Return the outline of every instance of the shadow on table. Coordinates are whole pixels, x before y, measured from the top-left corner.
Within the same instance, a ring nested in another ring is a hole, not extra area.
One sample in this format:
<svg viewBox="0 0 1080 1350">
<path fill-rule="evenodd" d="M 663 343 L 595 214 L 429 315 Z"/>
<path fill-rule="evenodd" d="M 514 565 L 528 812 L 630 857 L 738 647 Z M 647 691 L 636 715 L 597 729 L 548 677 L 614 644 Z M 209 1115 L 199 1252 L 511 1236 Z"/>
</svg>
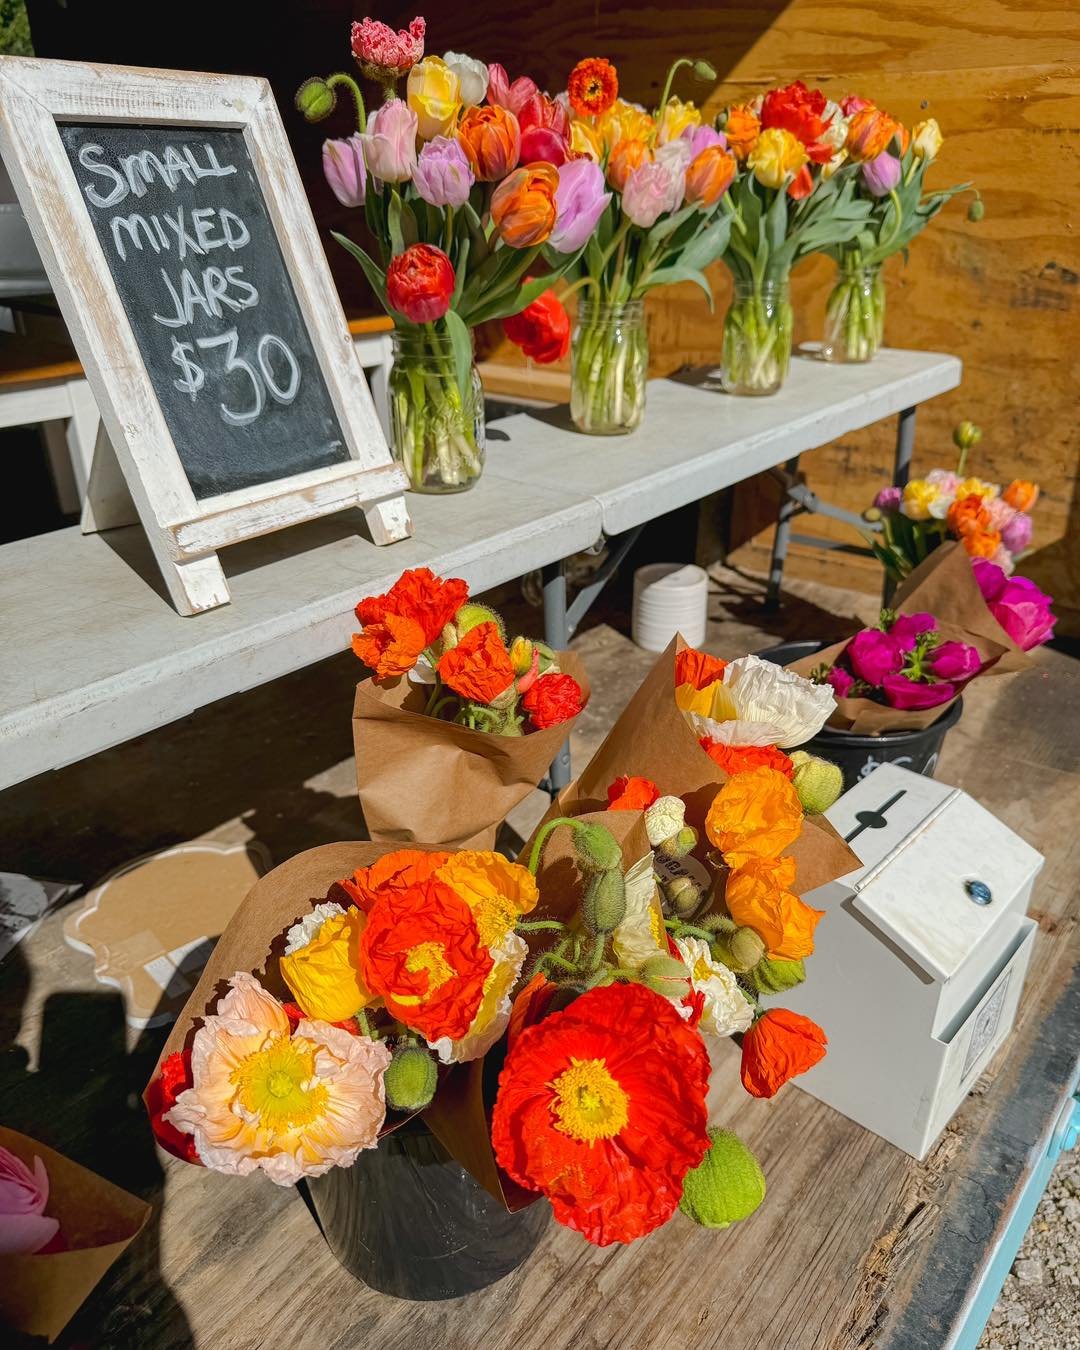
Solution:
<svg viewBox="0 0 1080 1350">
<path fill-rule="evenodd" d="M 36 1072 L 29 1069 L 29 1055 L 16 1041 L 31 980 L 25 956 L 17 945 L 0 964 L 0 1119 L 7 1126 L 41 1141 L 148 1202 L 153 1208 L 147 1225 L 86 1301 L 55 1344 L 109 1350 L 152 1344 L 180 1348 L 194 1345 L 186 1315 L 161 1275 L 160 1232 L 164 1176 L 140 1095 L 168 1031 L 165 1027 L 144 1033 L 133 1051 L 128 1053 L 124 1001 L 118 993 L 78 992 L 50 994 L 44 1006 Z M 44 1343 L 35 1337 L 3 1343 L 34 1347 Z"/>
</svg>

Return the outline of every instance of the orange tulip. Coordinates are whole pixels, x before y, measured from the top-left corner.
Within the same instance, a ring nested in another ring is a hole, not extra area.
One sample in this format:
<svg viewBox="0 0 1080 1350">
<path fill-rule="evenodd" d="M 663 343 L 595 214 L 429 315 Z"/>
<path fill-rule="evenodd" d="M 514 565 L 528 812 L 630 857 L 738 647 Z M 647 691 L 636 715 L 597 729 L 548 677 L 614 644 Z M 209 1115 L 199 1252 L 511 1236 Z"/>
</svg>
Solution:
<svg viewBox="0 0 1080 1350">
<path fill-rule="evenodd" d="M 737 168 L 734 158 L 718 144 L 704 149 L 692 160 L 687 170 L 685 194 L 687 203 L 698 203 L 705 207 L 710 207 L 718 201 L 728 189 L 735 176 Z"/>
<path fill-rule="evenodd" d="M 491 216 L 501 239 L 512 248 L 527 248 L 544 242 L 552 232 L 556 217 L 555 195 L 559 180 L 558 170 L 548 163 L 539 163 L 514 170 L 496 189 L 491 199 Z"/>
<path fill-rule="evenodd" d="M 863 162 L 874 159 L 886 150 L 894 137 L 903 130 L 899 122 L 881 109 L 870 105 L 855 112 L 850 121 L 845 145 L 852 161 Z"/>
<path fill-rule="evenodd" d="M 621 194 L 631 173 L 642 164 L 651 160 L 652 154 L 645 142 L 639 138 L 621 139 L 613 149 L 607 165 L 607 177 L 609 184 Z"/>
<path fill-rule="evenodd" d="M 517 165 L 520 152 L 520 128 L 515 114 L 497 104 L 467 108 L 457 128 L 457 138 L 469 161 L 475 176 L 479 181 L 495 181 L 502 178 Z"/>
<path fill-rule="evenodd" d="M 756 113 L 747 105 L 736 105 L 729 110 L 723 130 L 730 151 L 738 161 L 744 161 L 752 149 L 760 132 L 760 121 Z"/>
<path fill-rule="evenodd" d="M 1036 483 L 1026 480 L 1013 480 L 1003 492 L 1002 497 L 1006 504 L 1019 511 L 1028 512 L 1034 507 L 1038 499 L 1040 490 Z"/>
</svg>

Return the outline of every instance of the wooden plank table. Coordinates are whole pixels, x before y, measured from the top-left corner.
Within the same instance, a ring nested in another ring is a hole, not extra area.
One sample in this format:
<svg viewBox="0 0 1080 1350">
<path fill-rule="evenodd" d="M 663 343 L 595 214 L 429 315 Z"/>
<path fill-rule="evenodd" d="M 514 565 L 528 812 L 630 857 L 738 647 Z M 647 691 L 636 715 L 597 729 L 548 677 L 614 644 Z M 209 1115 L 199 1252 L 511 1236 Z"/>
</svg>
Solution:
<svg viewBox="0 0 1080 1350">
<path fill-rule="evenodd" d="M 0 655 L 0 788 L 76 760 L 183 715 L 196 707 L 322 659 L 347 647 L 356 599 L 385 588 L 404 568 L 424 564 L 484 588 L 562 560 L 606 535 L 615 535 L 850 431 L 916 405 L 959 383 L 959 360 L 942 354 L 886 350 L 870 365 L 834 366 L 796 357 L 786 388 L 768 400 L 723 397 L 707 372 L 650 382 L 646 418 L 635 434 L 617 438 L 583 437 L 568 422 L 565 408 L 502 419 L 490 428 L 487 471 L 473 491 L 448 497 L 409 495 L 417 532 L 412 539 L 378 550 L 360 535 L 355 514 L 344 513 L 230 548 L 223 555 L 234 603 L 191 618 L 179 618 L 163 596 L 139 526 L 86 537 L 72 528 L 0 547 L 0 611 L 19 639 Z M 562 647 L 567 632 L 549 624 L 549 637 Z"/>
</svg>

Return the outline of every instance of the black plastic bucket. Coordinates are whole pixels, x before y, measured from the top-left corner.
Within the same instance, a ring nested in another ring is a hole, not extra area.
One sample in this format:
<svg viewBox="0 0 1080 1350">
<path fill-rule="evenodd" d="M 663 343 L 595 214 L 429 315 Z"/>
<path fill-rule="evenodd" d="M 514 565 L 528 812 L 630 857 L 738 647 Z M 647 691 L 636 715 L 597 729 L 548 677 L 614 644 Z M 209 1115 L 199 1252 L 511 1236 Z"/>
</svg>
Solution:
<svg viewBox="0 0 1080 1350">
<path fill-rule="evenodd" d="M 861 735 L 827 727 L 800 748 L 838 764 L 843 774 L 845 789 L 849 789 L 883 764 L 894 764 L 925 776 L 934 776 L 945 735 L 958 721 L 962 712 L 962 698 L 956 701 L 943 716 L 926 728 L 916 730 L 886 732 L 876 736 Z M 833 644 L 825 642 L 801 640 L 783 643 L 759 652 L 760 658 L 785 666 Z"/>
<path fill-rule="evenodd" d="M 362 1151 L 350 1168 L 336 1168 L 305 1183 L 324 1236 L 337 1259 L 352 1275 L 379 1292 L 410 1300 L 454 1299 L 485 1288 L 515 1270 L 533 1251 L 548 1226 L 551 1210 L 543 1199 L 513 1214 L 483 1188 L 443 1148 L 423 1123 L 414 1118 L 383 1138 L 375 1149 Z"/>
</svg>

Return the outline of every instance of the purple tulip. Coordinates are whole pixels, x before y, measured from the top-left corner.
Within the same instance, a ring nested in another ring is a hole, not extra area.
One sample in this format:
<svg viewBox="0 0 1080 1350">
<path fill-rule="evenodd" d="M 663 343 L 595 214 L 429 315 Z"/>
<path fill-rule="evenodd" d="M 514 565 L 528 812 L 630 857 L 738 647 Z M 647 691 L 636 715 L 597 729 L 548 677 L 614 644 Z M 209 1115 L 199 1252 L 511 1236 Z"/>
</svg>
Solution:
<svg viewBox="0 0 1080 1350">
<path fill-rule="evenodd" d="M 923 710 L 935 707 L 950 700 L 955 696 L 956 690 L 951 682 L 945 681 L 930 684 L 917 682 L 902 674 L 889 674 L 883 681 L 883 689 L 888 706 L 901 710 Z"/>
<path fill-rule="evenodd" d="M 1023 512 L 1017 512 L 1001 529 L 1002 544 L 1010 553 L 1014 554 L 1022 552 L 1030 546 L 1032 540 L 1033 528 L 1031 517 Z"/>
<path fill-rule="evenodd" d="M 848 697 L 854 683 L 853 677 L 840 666 L 832 666 L 825 680 L 832 688 L 837 698 L 844 698 Z"/>
<path fill-rule="evenodd" d="M 847 659 L 855 676 L 876 688 L 881 687 L 885 678 L 901 670 L 903 658 L 902 649 L 892 636 L 875 629 L 867 629 L 855 635 L 846 648 Z"/>
<path fill-rule="evenodd" d="M 685 128 L 680 138 L 688 142 L 691 148 L 690 163 L 703 150 L 717 145 L 726 150 L 727 146 L 726 137 L 709 125 L 699 125 Z"/>
<path fill-rule="evenodd" d="M 327 140 L 323 143 L 322 168 L 327 182 L 339 202 L 345 207 L 359 207 L 364 205 L 366 190 L 366 171 L 362 142 L 357 132 L 347 139 Z"/>
<path fill-rule="evenodd" d="M 933 615 L 926 613 L 917 613 L 912 615 L 902 614 L 897 616 L 889 631 L 889 635 L 898 645 L 902 652 L 911 651 L 915 646 L 918 638 L 922 633 L 937 631 L 937 622 Z"/>
<path fill-rule="evenodd" d="M 468 158 L 457 140 L 437 135 L 421 148 L 413 174 L 413 182 L 420 196 L 427 202 L 436 207 L 460 207 L 468 200 L 469 192 L 475 180 Z"/>
<path fill-rule="evenodd" d="M 367 169 L 375 177 L 386 182 L 405 182 L 411 178 L 417 162 L 416 145 L 418 122 L 417 114 L 401 99 L 393 99 L 381 105 L 368 119 L 367 132 L 360 135 Z"/>
<path fill-rule="evenodd" d="M 605 192 L 604 173 L 598 165 L 586 158 L 569 161 L 558 168 L 559 180 L 555 196 L 556 208 L 556 222 L 548 241 L 558 253 L 573 253 L 583 246 L 591 235 L 611 199 L 611 192 Z"/>
<path fill-rule="evenodd" d="M 895 486 L 888 486 L 881 489 L 874 498 L 873 505 L 883 512 L 893 513 L 899 511 L 902 499 L 902 488 Z"/>
<path fill-rule="evenodd" d="M 930 670 L 937 679 L 961 683 L 977 675 L 982 665 L 979 653 L 975 647 L 958 641 L 946 641 L 932 651 L 928 664 Z"/>
<path fill-rule="evenodd" d="M 1001 568 L 985 560 L 976 559 L 973 564 L 975 576 L 991 614 L 1016 644 L 1026 651 L 1049 640 L 1052 636 L 1056 619 L 1051 610 L 1052 598 L 1044 593 L 1029 578 L 1017 577 L 1007 578 Z"/>
<path fill-rule="evenodd" d="M 873 159 L 864 163 L 861 168 L 863 184 L 874 197 L 884 197 L 896 188 L 900 181 L 902 169 L 900 160 L 887 152 L 883 152 Z"/>
</svg>

